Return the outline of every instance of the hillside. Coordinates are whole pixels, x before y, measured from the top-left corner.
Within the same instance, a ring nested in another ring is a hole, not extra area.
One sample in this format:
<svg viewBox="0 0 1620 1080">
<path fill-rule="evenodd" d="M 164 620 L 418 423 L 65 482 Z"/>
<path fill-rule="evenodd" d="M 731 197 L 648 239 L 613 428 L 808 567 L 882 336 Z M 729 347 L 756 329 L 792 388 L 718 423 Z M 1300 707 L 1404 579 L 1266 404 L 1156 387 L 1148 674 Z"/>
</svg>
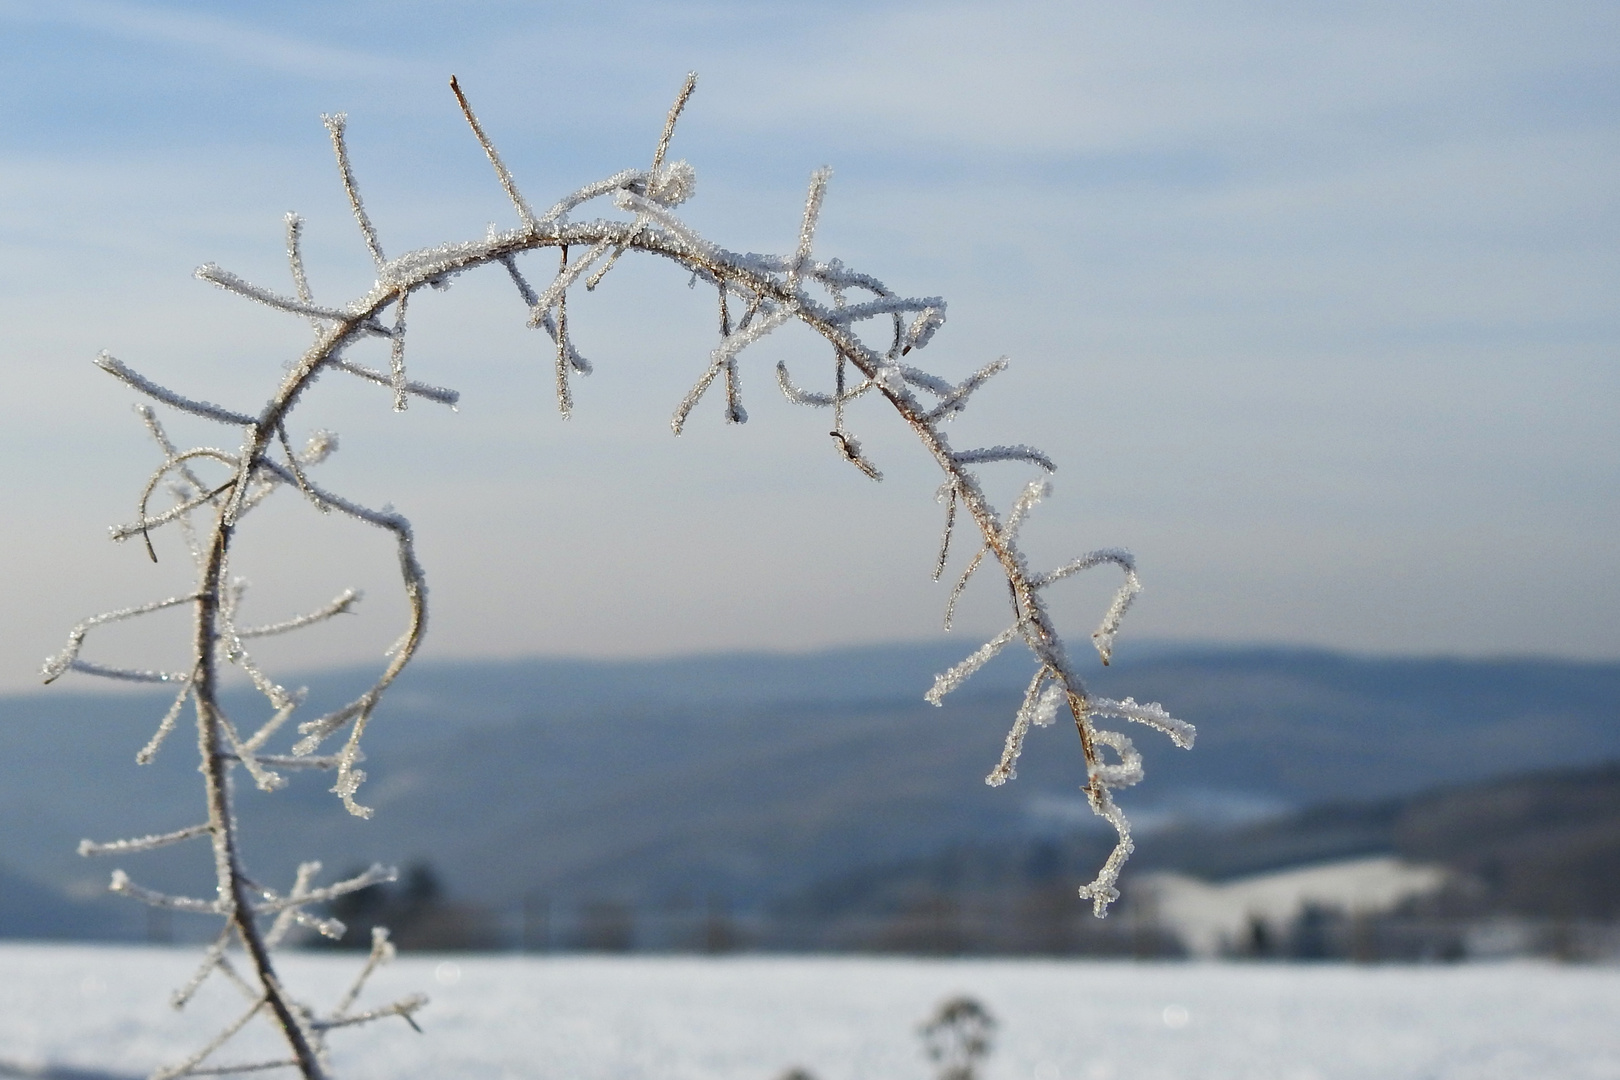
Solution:
<svg viewBox="0 0 1620 1080">
<path fill-rule="evenodd" d="M 1411 912 L 1424 918 L 1447 920 L 1509 915 L 1543 921 L 1620 920 L 1620 761 L 1591 768 L 1554 770 L 1440 788 L 1394 799 L 1317 806 L 1254 824 L 1217 827 L 1183 823 L 1145 836 L 1122 883 L 1128 903 L 1135 876 L 1167 869 L 1218 882 L 1295 867 L 1325 864 L 1374 855 L 1395 855 L 1412 863 L 1443 866 L 1453 872 L 1453 886 Z M 1106 851 L 1106 837 L 1078 833 L 1063 839 L 1030 839 L 1010 844 L 956 843 L 925 857 L 857 868 L 785 897 L 774 905 L 775 931 L 802 944 L 883 947 L 899 934 L 917 939 L 944 912 L 966 951 L 1074 950 L 1141 952 L 1145 943 L 1131 938 L 1132 928 L 1092 926 L 1070 899 L 1080 874 Z"/>
<path fill-rule="evenodd" d="M 633 663 L 558 661 L 420 665 L 405 675 L 367 736 L 370 822 L 342 815 L 324 777 L 302 776 L 272 798 L 244 790 L 241 805 L 251 860 L 270 881 L 286 878 L 299 858 L 320 857 L 333 872 L 374 860 L 431 863 L 452 897 L 509 910 L 527 895 L 567 904 L 602 898 L 644 905 L 708 896 L 745 911 L 865 869 L 930 858 L 952 846 L 1047 851 L 1035 859 L 1079 866 L 1102 839 L 1083 807 L 1073 731 L 1036 731 L 1013 784 L 990 790 L 981 779 L 996 758 L 1026 673 L 1016 661 L 990 667 L 940 710 L 920 701 L 932 675 L 964 651 L 957 643 L 782 656 L 744 655 Z M 1261 862 L 1385 842 L 1372 806 L 1438 786 L 1620 757 L 1620 664 L 1355 658 L 1319 652 L 1156 648 L 1128 652 L 1094 679 L 1100 692 L 1162 702 L 1200 727 L 1197 750 L 1182 753 L 1144 728 L 1132 732 L 1147 761 L 1148 783 L 1127 795 L 1143 836 L 1137 866 L 1169 865 L 1178 851 L 1214 851 L 1200 840 L 1178 840 L 1178 822 L 1231 826 L 1321 803 L 1356 804 L 1320 832 L 1278 832 L 1273 851 L 1256 840 L 1229 848 Z M 189 741 L 178 735 L 150 768 L 131 762 L 163 706 L 150 698 L 52 692 L 0 699 L 0 865 L 46 889 L 90 895 L 113 865 L 76 858 L 77 840 L 185 827 L 199 816 Z M 139 881 L 182 891 L 208 890 L 206 857 L 171 849 L 122 862 Z M 1436 812 L 1399 832 L 1414 852 L 1474 825 Z M 313 709 L 359 678 L 342 672 L 311 679 Z M 1560 842 L 1601 851 L 1604 840 L 1569 823 Z M 1480 868 L 1519 849 L 1480 848 Z M 0 933 L 40 932 L 8 915 Z"/>
</svg>

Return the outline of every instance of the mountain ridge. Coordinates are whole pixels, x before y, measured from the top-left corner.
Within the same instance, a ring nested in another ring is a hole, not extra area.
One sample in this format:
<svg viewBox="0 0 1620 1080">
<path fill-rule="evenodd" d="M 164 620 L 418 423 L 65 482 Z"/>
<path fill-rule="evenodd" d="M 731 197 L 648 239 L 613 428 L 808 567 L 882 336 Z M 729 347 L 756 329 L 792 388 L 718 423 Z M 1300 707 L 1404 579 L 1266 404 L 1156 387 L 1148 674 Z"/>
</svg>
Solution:
<svg viewBox="0 0 1620 1080">
<path fill-rule="evenodd" d="M 453 895 L 499 907 L 536 893 L 563 898 L 719 895 L 748 908 L 860 866 L 922 856 L 953 843 L 1007 843 L 1094 829 L 1078 789 L 1083 777 L 1073 728 L 1033 731 L 1015 783 L 992 790 L 981 781 L 998 757 L 1029 667 L 1002 656 L 936 709 L 920 700 L 935 674 L 969 650 L 953 642 L 787 654 L 739 654 L 646 661 L 531 660 L 413 665 L 389 694 L 367 739 L 369 781 L 359 798 L 379 810 L 369 823 L 343 815 L 323 776 L 300 775 L 273 797 L 242 787 L 241 814 L 250 862 L 276 882 L 302 858 L 321 857 L 331 873 L 372 861 L 432 863 Z M 1509 773 L 1620 758 L 1620 662 L 1356 657 L 1310 649 L 1179 647 L 1125 649 L 1112 668 L 1087 672 L 1098 694 L 1158 701 L 1201 727 L 1197 749 L 1182 753 L 1149 729 L 1128 725 L 1146 763 L 1147 781 L 1121 798 L 1138 822 L 1161 829 L 1190 818 L 1239 822 L 1317 803 L 1376 800 Z M 74 857 L 79 841 L 187 827 L 201 816 L 191 742 L 179 731 L 151 767 L 131 763 L 167 702 L 149 695 L 33 694 L 0 698 L 1 865 L 43 887 L 78 896 L 101 889 L 113 864 Z M 207 895 L 207 859 L 184 845 L 118 863 L 152 887 Z M 311 710 L 362 679 L 352 670 L 311 675 Z M 1137 862 L 1152 862 L 1148 827 Z M 230 706 L 249 716 L 246 698 L 233 694 Z"/>
</svg>

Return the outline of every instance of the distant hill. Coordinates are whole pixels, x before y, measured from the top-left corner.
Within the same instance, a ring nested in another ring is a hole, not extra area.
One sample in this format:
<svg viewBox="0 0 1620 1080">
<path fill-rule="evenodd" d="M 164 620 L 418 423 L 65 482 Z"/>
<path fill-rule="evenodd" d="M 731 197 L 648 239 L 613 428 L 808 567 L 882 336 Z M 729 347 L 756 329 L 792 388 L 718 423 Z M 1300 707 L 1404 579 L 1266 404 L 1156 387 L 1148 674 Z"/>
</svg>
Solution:
<svg viewBox="0 0 1620 1080">
<path fill-rule="evenodd" d="M 506 908 L 540 893 L 563 902 L 603 898 L 642 902 L 717 895 L 746 910 L 864 868 L 929 857 L 952 845 L 1020 846 L 1035 842 L 1085 848 L 1101 842 L 1076 790 L 1082 778 L 1072 728 L 1035 731 L 1013 785 L 985 787 L 1028 670 L 1024 659 L 998 660 L 938 710 L 920 701 L 932 677 L 975 645 L 969 642 L 843 650 L 798 656 L 745 654 L 644 662 L 525 661 L 413 666 L 390 695 L 367 736 L 370 822 L 343 815 L 324 776 L 294 776 L 290 789 L 269 797 L 242 787 L 242 814 L 250 861 L 270 881 L 287 879 L 300 858 L 321 857 L 331 873 L 374 860 L 431 863 L 452 897 Z M 1182 753 L 1145 727 L 1130 732 L 1145 758 L 1149 780 L 1126 797 L 1144 832 L 1137 864 L 1162 863 L 1178 822 L 1243 823 L 1321 802 L 1371 802 L 1510 773 L 1620 757 L 1620 664 L 1358 658 L 1316 651 L 1156 648 L 1123 651 L 1114 667 L 1092 673 L 1100 693 L 1158 701 L 1200 727 L 1197 749 Z M 76 841 L 185 827 L 202 817 L 192 740 L 179 731 L 152 767 L 132 764 L 166 703 L 147 696 L 99 696 L 56 690 L 0 699 L 0 863 L 47 889 L 92 892 L 115 864 L 76 858 Z M 202 851 L 174 848 L 117 862 L 141 882 L 193 893 L 212 889 Z M 310 677 L 312 711 L 364 677 L 354 671 Z M 33 924 L 0 908 L 0 933 L 36 933 Z"/>
<path fill-rule="evenodd" d="M 1142 841 L 1123 882 L 1127 895 L 1133 875 L 1168 869 L 1215 882 L 1374 855 L 1395 855 L 1411 862 L 1445 866 L 1456 874 L 1456 886 L 1427 910 L 1446 915 L 1510 915 L 1554 919 L 1620 919 L 1620 761 L 1589 768 L 1522 773 L 1371 802 L 1326 804 L 1245 825 L 1213 826 L 1186 822 L 1150 833 Z M 954 843 L 924 857 L 856 868 L 780 900 L 776 909 L 805 918 L 829 919 L 891 915 L 926 897 L 949 898 L 954 904 L 1014 907 L 1019 898 L 1057 886 L 1068 892 L 1107 849 L 1106 836 L 1077 834 L 1062 838 L 1031 838 L 1011 844 Z"/>
<path fill-rule="evenodd" d="M 29 880 L 0 867 L 0 936 L 24 936 L 46 939 L 83 939 L 88 938 L 121 939 L 137 935 L 144 923 L 144 913 L 106 903 L 102 898 L 70 898 L 59 889 Z"/>
</svg>

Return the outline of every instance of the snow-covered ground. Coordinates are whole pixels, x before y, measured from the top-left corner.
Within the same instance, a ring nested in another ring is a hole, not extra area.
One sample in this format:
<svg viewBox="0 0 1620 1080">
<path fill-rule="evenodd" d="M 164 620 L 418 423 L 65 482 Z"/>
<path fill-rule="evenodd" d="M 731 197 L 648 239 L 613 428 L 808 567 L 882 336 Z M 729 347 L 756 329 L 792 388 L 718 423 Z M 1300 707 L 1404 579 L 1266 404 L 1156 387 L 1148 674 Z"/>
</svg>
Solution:
<svg viewBox="0 0 1620 1080">
<path fill-rule="evenodd" d="M 821 1080 L 928 1080 L 916 1029 L 942 999 L 964 992 L 981 1000 L 1001 1022 L 986 1080 L 1307 1080 L 1498 1080 L 1620 1080 L 1620 969 L 1517 962 L 1440 967 L 1377 967 L 758 957 L 737 958 L 424 956 L 408 956 L 383 972 L 367 995 L 375 1002 L 420 989 L 432 995 L 419 1036 L 398 1020 L 334 1035 L 335 1065 L 343 1080 L 554 1078 L 558 1080 L 772 1080 L 793 1065 L 807 1068 Z M 203 1042 L 240 1001 L 222 984 L 178 1015 L 165 1002 L 197 962 L 199 950 L 0 944 L 0 1062 L 35 1067 L 45 1064 L 124 1076 L 141 1075 Z M 354 973 L 359 958 L 298 954 L 283 958 L 285 976 L 297 992 L 324 1008 Z"/>
</svg>

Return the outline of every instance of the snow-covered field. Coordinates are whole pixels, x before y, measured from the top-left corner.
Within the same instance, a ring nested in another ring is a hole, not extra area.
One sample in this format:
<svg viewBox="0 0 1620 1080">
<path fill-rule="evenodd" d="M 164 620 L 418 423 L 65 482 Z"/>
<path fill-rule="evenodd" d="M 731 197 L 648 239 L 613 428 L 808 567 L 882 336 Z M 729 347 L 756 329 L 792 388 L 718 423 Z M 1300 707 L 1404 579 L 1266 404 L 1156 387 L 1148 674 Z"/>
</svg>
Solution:
<svg viewBox="0 0 1620 1080">
<path fill-rule="evenodd" d="M 1303 1080 L 1620 1079 L 1620 969 L 1517 963 L 1439 967 L 1379 967 L 755 957 L 736 958 L 416 956 L 385 969 L 367 995 L 376 1002 L 420 989 L 432 995 L 420 1036 L 397 1020 L 334 1035 L 335 1064 L 343 1080 L 541 1077 L 559 1080 L 772 1080 L 797 1065 L 825 1080 L 928 1080 L 916 1028 L 945 996 L 965 993 L 980 999 L 1001 1022 L 986 1080 Z M 165 1002 L 198 960 L 199 950 L 0 944 L 0 1063 L 135 1076 L 186 1053 L 208 1037 L 240 1000 L 223 984 L 178 1015 Z M 283 960 L 287 982 L 322 1007 L 341 991 L 359 958 L 291 954 Z"/>
</svg>

